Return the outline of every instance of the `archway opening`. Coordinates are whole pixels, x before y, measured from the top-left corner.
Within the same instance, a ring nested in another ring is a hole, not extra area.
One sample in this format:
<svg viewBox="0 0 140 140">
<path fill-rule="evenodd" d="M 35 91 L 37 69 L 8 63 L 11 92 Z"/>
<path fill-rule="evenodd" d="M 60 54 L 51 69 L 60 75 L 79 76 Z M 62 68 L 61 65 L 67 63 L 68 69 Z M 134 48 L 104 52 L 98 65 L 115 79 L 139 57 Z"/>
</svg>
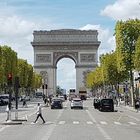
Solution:
<svg viewBox="0 0 140 140">
<path fill-rule="evenodd" d="M 64 58 L 60 59 L 57 63 L 57 86 L 59 86 L 62 90 L 63 88 L 65 93 L 65 91 L 68 92 L 70 88 L 71 89 L 76 89 L 76 74 L 75 63 L 72 59 L 68 58 Z"/>
</svg>

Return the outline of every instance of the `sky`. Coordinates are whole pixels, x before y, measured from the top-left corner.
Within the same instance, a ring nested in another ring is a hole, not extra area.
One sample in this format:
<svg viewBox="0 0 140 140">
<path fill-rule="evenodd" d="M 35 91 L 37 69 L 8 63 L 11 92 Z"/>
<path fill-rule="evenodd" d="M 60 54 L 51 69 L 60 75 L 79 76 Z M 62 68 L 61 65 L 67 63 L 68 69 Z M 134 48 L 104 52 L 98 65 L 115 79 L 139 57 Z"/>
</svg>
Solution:
<svg viewBox="0 0 140 140">
<path fill-rule="evenodd" d="M 33 39 L 33 35 L 32 34 L 34 30 L 49 30 L 70 28 L 71 29 L 78 29 L 85 30 L 94 29 L 98 30 L 99 34 L 98 38 L 101 43 L 98 51 L 98 55 L 105 53 L 110 52 L 115 49 L 115 37 L 113 36 L 114 32 L 115 25 L 118 20 L 127 20 L 133 18 L 133 19 L 137 18 L 140 19 L 140 0 L 0 0 L 0 45 L 7 45 L 17 52 L 19 58 L 26 59 L 30 64 L 34 65 L 34 55 L 33 49 L 30 43 Z M 62 59 L 58 62 L 57 69 L 57 83 L 60 87 L 68 89 L 69 88 L 75 88 L 75 66 L 74 62 L 70 59 Z M 64 76 L 63 73 L 67 73 Z"/>
</svg>

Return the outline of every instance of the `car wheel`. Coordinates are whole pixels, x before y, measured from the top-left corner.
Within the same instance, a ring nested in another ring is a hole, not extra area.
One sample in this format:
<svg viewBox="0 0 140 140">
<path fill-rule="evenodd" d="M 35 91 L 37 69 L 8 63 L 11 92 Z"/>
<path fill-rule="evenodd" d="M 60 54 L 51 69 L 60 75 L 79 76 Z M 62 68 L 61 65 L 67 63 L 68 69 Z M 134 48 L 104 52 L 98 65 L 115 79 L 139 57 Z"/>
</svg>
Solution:
<svg viewBox="0 0 140 140">
<path fill-rule="evenodd" d="M 73 107 L 70 108 L 73 109 Z"/>
</svg>

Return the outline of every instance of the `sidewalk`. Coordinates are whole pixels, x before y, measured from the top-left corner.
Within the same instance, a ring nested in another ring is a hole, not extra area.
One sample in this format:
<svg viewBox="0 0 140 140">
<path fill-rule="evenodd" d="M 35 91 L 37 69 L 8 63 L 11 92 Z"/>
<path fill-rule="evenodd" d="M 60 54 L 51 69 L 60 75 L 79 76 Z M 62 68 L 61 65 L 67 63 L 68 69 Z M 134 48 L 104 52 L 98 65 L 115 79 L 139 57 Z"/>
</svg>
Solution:
<svg viewBox="0 0 140 140">
<path fill-rule="evenodd" d="M 137 110 L 135 108 L 128 105 L 120 104 L 120 108 L 121 106 L 123 108 L 134 112 L 140 113 L 140 109 L 139 108 L 139 112 L 137 112 Z"/>
<path fill-rule="evenodd" d="M 7 116 L 6 112 L 4 112 L 1 114 L 0 115 L 0 120 L 1 118 L 0 125 L 18 125 L 22 124 L 26 121 L 28 121 L 28 117 L 29 117 L 34 114 L 35 114 L 36 110 L 36 106 L 37 108 L 36 104 L 32 105 L 34 104 L 30 104 L 30 105 L 27 106 L 29 107 L 22 107 L 22 104 L 18 109 L 18 119 L 15 119 L 15 108 L 12 109 L 11 114 L 11 120 L 5 121 L 5 119 Z M 46 105 L 42 104 L 43 107 L 49 107 Z"/>
</svg>

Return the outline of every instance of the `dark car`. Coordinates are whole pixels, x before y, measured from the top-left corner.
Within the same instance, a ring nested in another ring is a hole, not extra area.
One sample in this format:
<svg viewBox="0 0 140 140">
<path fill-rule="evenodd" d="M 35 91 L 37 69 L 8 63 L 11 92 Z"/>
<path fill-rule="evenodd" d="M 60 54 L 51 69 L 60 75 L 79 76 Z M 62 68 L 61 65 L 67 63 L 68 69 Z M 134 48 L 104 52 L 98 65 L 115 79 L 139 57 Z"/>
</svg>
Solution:
<svg viewBox="0 0 140 140">
<path fill-rule="evenodd" d="M 1 99 L 0 100 L 0 106 L 2 106 L 6 105 L 4 101 Z"/>
<path fill-rule="evenodd" d="M 94 98 L 93 103 L 94 108 L 97 109 L 100 107 L 100 99 Z"/>
<path fill-rule="evenodd" d="M 7 105 L 9 102 L 9 94 L 2 94 L 4 95 L 0 95 L 1 105 Z"/>
<path fill-rule="evenodd" d="M 52 109 L 62 109 L 63 108 L 63 104 L 61 99 L 57 98 L 59 99 L 55 98 L 57 99 L 52 99 L 51 108 Z"/>
<path fill-rule="evenodd" d="M 110 111 L 114 112 L 114 104 L 113 99 L 101 99 L 100 101 L 100 105 L 99 110 L 102 111 Z"/>
</svg>

